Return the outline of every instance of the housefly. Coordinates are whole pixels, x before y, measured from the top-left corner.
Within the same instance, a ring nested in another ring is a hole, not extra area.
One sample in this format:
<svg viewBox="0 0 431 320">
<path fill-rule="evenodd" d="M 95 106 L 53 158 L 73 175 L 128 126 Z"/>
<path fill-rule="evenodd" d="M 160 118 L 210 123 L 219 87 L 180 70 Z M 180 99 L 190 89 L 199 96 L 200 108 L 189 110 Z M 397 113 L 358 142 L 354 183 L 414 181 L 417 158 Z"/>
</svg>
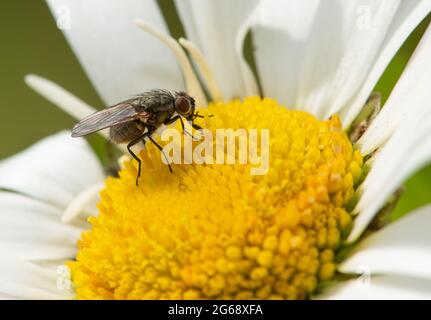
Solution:
<svg viewBox="0 0 431 320">
<path fill-rule="evenodd" d="M 138 185 L 138 181 L 141 174 L 141 159 L 133 152 L 131 148 L 141 141 L 145 144 L 145 138 L 147 138 L 164 154 L 162 148 L 152 137 L 153 132 L 162 125 L 167 125 L 179 120 L 184 133 L 191 134 L 186 131 L 184 125 L 183 118 L 191 122 L 192 127 L 198 130 L 203 129 L 192 122 L 198 117 L 204 117 L 195 112 L 195 100 L 185 92 L 181 91 L 173 93 L 166 90 L 153 90 L 141 94 L 100 111 L 94 113 L 86 117 L 74 126 L 72 130 L 72 137 L 80 137 L 108 128 L 111 141 L 118 144 L 123 143 L 127 143 L 127 148 L 130 154 L 138 163 L 138 174 L 136 180 L 136 185 Z M 168 164 L 170 172 L 172 172 L 171 164 Z"/>
</svg>

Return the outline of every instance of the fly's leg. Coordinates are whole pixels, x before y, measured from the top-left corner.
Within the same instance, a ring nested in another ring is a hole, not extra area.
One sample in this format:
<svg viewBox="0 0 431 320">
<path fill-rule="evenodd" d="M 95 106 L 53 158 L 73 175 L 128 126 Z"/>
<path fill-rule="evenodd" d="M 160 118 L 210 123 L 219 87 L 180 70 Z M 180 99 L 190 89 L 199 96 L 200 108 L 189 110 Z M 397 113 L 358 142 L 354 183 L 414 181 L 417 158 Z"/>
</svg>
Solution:
<svg viewBox="0 0 431 320">
<path fill-rule="evenodd" d="M 194 129 L 198 130 L 202 130 L 203 128 L 198 125 L 193 123 L 193 120 L 197 118 L 213 117 L 214 115 L 210 114 L 212 115 L 205 116 L 201 115 L 197 112 L 193 115 L 192 120 L 192 124 L 191 124 Z"/>
<path fill-rule="evenodd" d="M 192 123 L 192 127 L 197 130 L 202 130 L 203 128 L 196 124 Z"/>
<path fill-rule="evenodd" d="M 183 134 L 186 134 L 193 138 L 196 141 L 200 141 L 201 139 L 196 138 L 190 133 L 186 130 L 184 124 L 183 120 L 181 116 L 176 116 L 174 117 L 169 119 L 164 122 L 165 125 L 171 124 L 178 120 L 180 121 L 183 132 Z M 193 124 L 192 125 L 193 127 Z"/>
<path fill-rule="evenodd" d="M 141 164 L 142 162 L 140 158 L 132 151 L 131 147 L 132 147 L 141 141 L 144 141 L 145 144 L 144 138 L 152 134 L 153 131 L 149 130 L 147 132 L 143 134 L 138 136 L 128 143 L 127 148 L 127 149 L 130 154 L 138 163 L 138 174 L 136 180 L 136 186 L 138 186 L 138 182 L 141 174 Z"/>
<path fill-rule="evenodd" d="M 150 136 L 148 136 L 148 138 L 160 151 L 163 155 L 166 161 L 166 162 L 168 165 L 170 172 L 173 173 L 173 171 L 166 155 L 164 152 L 162 147 Z"/>
</svg>

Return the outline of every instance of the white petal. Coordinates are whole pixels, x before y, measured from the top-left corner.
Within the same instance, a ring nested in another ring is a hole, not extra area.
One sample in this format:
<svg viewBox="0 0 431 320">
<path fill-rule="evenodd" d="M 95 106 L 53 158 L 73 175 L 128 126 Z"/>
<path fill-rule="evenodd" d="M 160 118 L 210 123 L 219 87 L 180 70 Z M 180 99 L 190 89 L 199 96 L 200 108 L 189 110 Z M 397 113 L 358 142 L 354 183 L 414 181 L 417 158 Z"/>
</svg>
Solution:
<svg viewBox="0 0 431 320">
<path fill-rule="evenodd" d="M 371 152 L 385 142 L 390 136 L 399 126 L 403 120 L 409 119 L 409 114 L 418 113 L 425 109 L 431 109 L 429 102 L 431 98 L 430 84 L 431 80 L 431 25 L 424 35 L 407 66 L 384 107 L 376 119 L 365 133 L 358 143 L 360 146 L 362 153 L 366 154 Z"/>
<path fill-rule="evenodd" d="M 258 8 L 254 33 L 258 69 L 265 95 L 276 98 L 291 108 L 303 109 L 323 118 L 344 109 L 346 114 L 356 94 L 362 87 L 370 72 L 380 75 L 386 65 L 410 32 L 413 25 L 417 25 L 426 13 L 426 9 L 415 0 L 411 6 L 401 5 L 399 1 L 377 1 L 373 0 L 343 1 L 301 1 L 301 0 L 285 2 L 273 0 L 264 0 Z M 360 108 L 370 92 L 370 87 L 356 103 Z M 420 13 L 410 15 L 406 14 L 406 7 L 412 10 L 421 5 Z M 377 58 L 380 64 L 378 68 L 372 67 Z M 349 116 L 356 115 L 358 111 L 357 107 Z M 384 49 L 384 57 L 380 58 L 380 52 Z M 347 116 L 343 114 L 344 124 Z"/>
<path fill-rule="evenodd" d="M 298 108 L 307 110 L 320 117 L 327 117 L 341 109 L 348 101 L 365 78 L 375 56 L 398 6 L 399 1 L 322 1 L 309 3 L 308 1 L 286 2 L 267 0 L 262 3 L 260 9 L 266 12 L 263 26 L 267 29 L 272 27 L 271 18 L 271 13 L 278 11 L 278 34 L 273 37 L 267 37 L 267 32 L 261 32 L 259 26 L 256 31 L 257 60 L 265 93 L 268 88 L 265 79 L 271 77 L 274 69 L 282 77 L 275 80 L 284 84 L 274 93 L 276 98 Z M 270 53 L 276 50 L 281 37 L 289 42 L 282 49 L 291 51 L 287 58 L 276 62 L 268 62 Z M 290 87 L 293 75 L 286 83 L 282 75 L 292 73 L 296 74 L 297 85 Z M 302 19 L 305 20 L 305 26 L 301 28 Z M 290 21 L 292 18 L 296 23 Z"/>
<path fill-rule="evenodd" d="M 39 76 L 30 74 L 25 77 L 25 81 L 27 85 L 47 99 L 54 104 L 60 107 L 64 111 L 73 117 L 77 119 L 81 119 L 97 111 L 96 109 L 90 106 L 55 83 L 49 80 Z"/>
<path fill-rule="evenodd" d="M 377 276 L 371 278 L 369 282 L 362 279 L 356 280 L 352 280 L 341 282 L 325 289 L 322 294 L 315 296 L 314 299 L 337 300 L 427 300 L 431 299 L 431 282 L 412 278 L 408 278 L 396 276 Z"/>
<path fill-rule="evenodd" d="M 90 106 L 57 84 L 47 79 L 36 75 L 30 74 L 25 77 L 26 84 L 42 96 L 76 119 L 79 120 L 97 111 L 96 109 Z M 108 139 L 109 135 L 107 130 L 102 130 L 97 132 Z"/>
<path fill-rule="evenodd" d="M 431 141 L 428 137 L 431 133 L 431 109 L 429 105 L 431 94 L 429 87 L 431 80 L 431 64 L 428 59 L 431 54 L 431 27 L 429 27 L 390 97 L 382 111 L 366 133 L 359 143 L 362 153 L 367 154 L 389 139 L 383 148 L 376 154 L 370 171 L 362 186 L 362 194 L 355 211 L 359 213 L 348 240 L 353 241 L 359 236 L 388 198 L 402 183 L 406 179 L 417 170 L 431 160 Z"/>
<path fill-rule="evenodd" d="M 88 186 L 99 182 L 104 179 L 103 171 L 93 151 L 84 139 L 80 138 L 70 138 L 70 132 L 62 132 L 44 139 L 27 149 L 18 154 L 0 162 L 0 188 L 8 189 L 31 196 L 40 200 L 45 201 L 64 209 L 77 194 Z"/>
<path fill-rule="evenodd" d="M 259 75 L 264 95 L 264 96 L 276 99 L 290 108 L 296 108 L 297 94 L 299 82 L 299 76 L 301 72 L 302 62 L 306 44 L 316 15 L 320 0 L 310 0 L 306 1 L 296 0 L 290 1 L 266 0 L 262 0 L 256 10 L 253 28 L 253 41 L 255 48 L 255 56 Z"/>
<path fill-rule="evenodd" d="M 0 296 L 11 297 L 22 299 L 69 299 L 73 297 L 73 292 L 66 287 L 61 285 L 61 280 L 56 273 L 49 269 L 27 261 L 11 252 L 0 250 Z"/>
<path fill-rule="evenodd" d="M 64 223 L 68 223 L 75 219 L 79 214 L 85 213 L 89 216 L 93 216 L 97 214 L 97 204 L 100 199 L 99 195 L 100 191 L 104 188 L 104 182 L 89 186 L 83 190 L 70 202 L 68 206 L 62 215 L 61 220 Z"/>
<path fill-rule="evenodd" d="M 197 106 L 202 106 L 207 104 L 207 102 L 202 88 L 197 77 L 187 56 L 182 48 L 178 42 L 174 39 L 166 34 L 162 32 L 152 25 L 144 21 L 139 19 L 135 19 L 134 22 L 136 25 L 146 32 L 152 35 L 163 43 L 166 47 L 170 49 L 177 59 L 182 71 L 185 80 L 187 92 L 195 98 Z"/>
<path fill-rule="evenodd" d="M 178 41 L 188 52 L 193 60 L 196 64 L 199 70 L 202 80 L 204 80 L 207 87 L 209 93 L 213 101 L 223 101 L 223 94 L 220 88 L 216 78 L 212 69 L 207 62 L 205 57 L 198 47 L 197 49 L 195 44 L 181 37 Z"/>
<path fill-rule="evenodd" d="M 24 259 L 34 261 L 66 259 L 70 259 L 75 256 L 77 248 L 76 244 L 83 229 L 70 225 L 62 224 L 60 220 L 60 216 L 62 212 L 59 208 L 28 197 L 10 192 L 0 192 L 0 251 L 9 251 Z"/>
<path fill-rule="evenodd" d="M 406 119 L 386 144 L 377 152 L 372 163 L 372 167 L 361 187 L 362 194 L 354 212 L 358 214 L 348 241 L 355 241 L 374 217 L 381 207 L 382 208 L 389 197 L 408 177 L 431 160 L 431 139 L 429 139 L 431 132 L 431 108 L 419 110 L 417 109 L 417 113 L 409 114 Z M 418 87 L 425 85 L 418 82 Z"/>
<path fill-rule="evenodd" d="M 247 32 L 251 14 L 257 4 L 257 0 L 239 0 L 235 1 L 227 0 L 175 0 L 181 18 L 186 30 L 188 40 L 194 43 L 204 54 L 209 64 L 213 70 L 224 94 L 225 98 L 230 99 L 234 97 L 240 97 L 257 94 L 257 86 L 253 75 L 242 54 L 243 48 L 243 43 Z"/>
<path fill-rule="evenodd" d="M 59 24 L 63 23 L 63 30 L 80 61 L 100 95 L 107 104 L 113 104 L 130 96 L 143 91 L 156 88 L 174 89 L 178 90 L 184 88 L 180 72 L 174 56 L 165 46 L 151 36 L 143 33 L 133 24 L 132 19 L 139 18 L 145 20 L 167 33 L 167 30 L 156 1 L 126 0 L 121 1 L 113 0 L 99 0 L 95 1 L 75 0 L 47 0 L 50 7 Z M 67 20 L 70 16 L 70 28 L 68 28 Z"/>
<path fill-rule="evenodd" d="M 412 0 L 408 1 L 401 1 L 400 5 L 396 13 L 388 30 L 376 60 L 374 61 L 366 79 L 348 105 L 344 108 L 342 116 L 343 122 L 347 125 L 354 119 L 364 104 L 367 98 L 395 54 L 407 38 L 421 21 L 424 19 L 431 10 L 431 0 Z"/>
<path fill-rule="evenodd" d="M 425 206 L 409 214 L 398 221 L 394 222 L 361 241 L 350 255 L 339 267 L 339 271 L 346 273 L 360 273 L 365 270 L 372 274 L 397 275 L 426 278 L 431 282 L 431 206 Z"/>
</svg>

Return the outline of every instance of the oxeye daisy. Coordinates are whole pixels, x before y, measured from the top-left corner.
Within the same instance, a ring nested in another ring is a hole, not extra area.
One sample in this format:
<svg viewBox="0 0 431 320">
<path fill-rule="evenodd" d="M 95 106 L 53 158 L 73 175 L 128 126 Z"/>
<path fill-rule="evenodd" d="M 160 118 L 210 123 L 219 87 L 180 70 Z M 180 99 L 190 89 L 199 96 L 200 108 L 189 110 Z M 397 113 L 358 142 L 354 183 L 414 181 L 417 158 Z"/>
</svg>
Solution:
<svg viewBox="0 0 431 320">
<path fill-rule="evenodd" d="M 139 152 L 143 172 L 139 185 L 135 184 L 138 164 L 130 157 L 122 157 L 118 177 L 107 177 L 84 140 L 70 138 L 66 132 L 50 137 L 26 151 L 0 163 L 0 179 L 2 212 L 0 296 L 7 298 L 152 299 L 270 299 L 431 298 L 431 238 L 428 231 L 431 226 L 431 206 L 424 207 L 376 231 L 376 227 L 390 200 L 405 179 L 431 159 L 431 113 L 429 107 L 431 72 L 431 28 L 426 31 L 409 63 L 380 112 L 378 97 L 371 92 L 388 63 L 411 32 L 431 10 L 431 1 L 245 1 L 177 0 L 175 4 L 188 38 L 176 40 L 169 36 L 168 25 L 155 1 L 92 1 L 48 0 L 56 19 L 62 19 L 66 8 L 71 20 L 65 35 L 106 105 L 111 105 L 131 95 L 154 88 L 186 91 L 195 98 L 200 113 L 207 117 L 195 120 L 210 133 L 222 128 L 269 129 L 269 169 L 262 175 L 250 175 L 251 164 L 215 164 L 211 162 L 174 164 L 171 174 L 155 146 L 149 144 Z M 25 77 L 28 85 L 79 120 L 96 110 L 51 81 L 34 74 Z M 243 55 L 243 44 L 248 31 L 252 35 L 257 72 L 253 72 Z"/>
</svg>

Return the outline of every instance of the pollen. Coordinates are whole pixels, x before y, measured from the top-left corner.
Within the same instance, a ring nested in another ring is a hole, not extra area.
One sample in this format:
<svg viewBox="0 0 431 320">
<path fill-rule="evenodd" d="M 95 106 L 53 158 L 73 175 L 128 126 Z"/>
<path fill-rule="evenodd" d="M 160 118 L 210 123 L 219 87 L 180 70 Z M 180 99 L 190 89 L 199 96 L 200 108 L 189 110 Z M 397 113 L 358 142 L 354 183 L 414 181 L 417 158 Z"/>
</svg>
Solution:
<svg viewBox="0 0 431 320">
<path fill-rule="evenodd" d="M 212 132 L 219 128 L 243 128 L 270 129 L 270 152 L 269 169 L 265 175 L 250 175 L 250 164 L 172 164 L 173 174 L 161 160 L 159 149 L 150 144 L 139 154 L 143 161 L 139 187 L 135 185 L 137 166 L 136 161 L 126 161 L 117 178 L 109 177 L 101 194 L 98 216 L 89 218 L 91 229 L 82 234 L 76 259 L 68 263 L 78 299 L 308 299 L 321 284 L 336 277 L 337 256 L 351 227 L 352 218 L 347 208 L 355 192 L 355 186 L 361 175 L 363 164 L 362 156 L 351 144 L 337 115 L 322 121 L 305 112 L 291 110 L 268 98 L 249 97 L 243 100 L 211 104 L 200 113 L 214 116 L 196 119 L 196 123 Z"/>
</svg>

